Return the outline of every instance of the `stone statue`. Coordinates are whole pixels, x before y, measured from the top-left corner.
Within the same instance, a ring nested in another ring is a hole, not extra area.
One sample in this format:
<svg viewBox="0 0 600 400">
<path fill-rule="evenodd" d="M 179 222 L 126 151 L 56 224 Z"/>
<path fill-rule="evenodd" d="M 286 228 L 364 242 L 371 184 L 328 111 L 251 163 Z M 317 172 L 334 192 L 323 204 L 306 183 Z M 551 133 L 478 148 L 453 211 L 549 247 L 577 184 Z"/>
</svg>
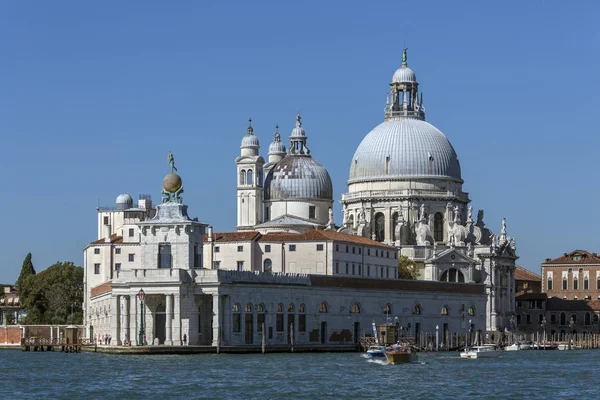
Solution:
<svg viewBox="0 0 600 400">
<path fill-rule="evenodd" d="M 177 168 L 175 166 L 174 157 L 172 153 L 170 152 L 169 151 L 168 157 L 168 161 L 170 165 L 172 173 L 176 171 L 177 171 Z"/>
<path fill-rule="evenodd" d="M 468 209 L 468 221 L 472 221 L 472 216 L 473 210 L 472 206 L 469 206 Z"/>
<path fill-rule="evenodd" d="M 455 206 L 453 210 L 454 214 L 454 219 L 453 219 L 455 223 L 460 223 L 460 216 L 459 207 L 457 206 Z"/>
<path fill-rule="evenodd" d="M 478 210 L 477 221 L 477 225 L 482 225 L 483 223 L 484 214 L 484 210 L 483 209 L 479 209 L 481 210 Z"/>
<path fill-rule="evenodd" d="M 402 58 L 402 65 L 407 65 L 407 48 L 405 48 L 403 49 Z"/>
<path fill-rule="evenodd" d="M 470 256 L 472 255 L 472 246 L 470 242 L 467 245 L 467 255 Z"/>
<path fill-rule="evenodd" d="M 420 209 L 420 220 L 425 219 L 425 205 L 423 204 L 421 204 Z"/>
<path fill-rule="evenodd" d="M 506 232 L 506 218 L 503 218 L 502 223 L 501 231 L 504 235 Z"/>
<path fill-rule="evenodd" d="M 329 217 L 329 223 L 333 223 L 333 210 L 330 206 L 328 213 Z"/>
</svg>

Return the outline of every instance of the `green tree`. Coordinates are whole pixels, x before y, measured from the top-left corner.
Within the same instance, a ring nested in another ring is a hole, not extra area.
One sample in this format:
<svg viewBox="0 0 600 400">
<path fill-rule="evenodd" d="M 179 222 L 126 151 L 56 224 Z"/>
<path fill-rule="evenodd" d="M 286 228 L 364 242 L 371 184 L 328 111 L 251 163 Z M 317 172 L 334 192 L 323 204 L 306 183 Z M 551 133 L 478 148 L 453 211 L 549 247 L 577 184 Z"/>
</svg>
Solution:
<svg viewBox="0 0 600 400">
<path fill-rule="evenodd" d="M 22 323 L 29 324 L 82 324 L 83 278 L 83 268 L 76 266 L 71 262 L 58 262 L 36 275 L 30 275 L 24 280 L 20 294 L 23 308 L 27 311 L 27 316 Z"/>
<path fill-rule="evenodd" d="M 17 291 L 21 287 L 24 281 L 28 276 L 37 274 L 31 260 L 32 256 L 31 252 L 29 252 L 25 258 L 23 262 L 21 271 L 16 283 Z"/>
<path fill-rule="evenodd" d="M 415 262 L 409 258 L 400 254 L 398 257 L 398 279 L 416 280 L 419 275 Z"/>
</svg>

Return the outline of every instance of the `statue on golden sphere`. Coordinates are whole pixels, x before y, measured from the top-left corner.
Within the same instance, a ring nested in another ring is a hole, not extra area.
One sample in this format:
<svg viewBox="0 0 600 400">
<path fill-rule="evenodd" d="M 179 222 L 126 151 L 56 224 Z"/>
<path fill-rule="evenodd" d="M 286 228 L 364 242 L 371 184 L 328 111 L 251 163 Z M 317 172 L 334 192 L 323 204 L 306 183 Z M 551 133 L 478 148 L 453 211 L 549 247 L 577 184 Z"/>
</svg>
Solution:
<svg viewBox="0 0 600 400">
<path fill-rule="evenodd" d="M 165 175 L 163 182 L 163 187 L 162 191 L 163 197 L 162 199 L 164 203 L 172 201 L 179 203 L 182 201 L 181 196 L 183 189 L 182 180 L 180 176 L 173 171 L 177 171 L 175 165 L 173 153 L 169 152 L 168 157 L 168 161 L 171 168 L 171 172 Z"/>
</svg>

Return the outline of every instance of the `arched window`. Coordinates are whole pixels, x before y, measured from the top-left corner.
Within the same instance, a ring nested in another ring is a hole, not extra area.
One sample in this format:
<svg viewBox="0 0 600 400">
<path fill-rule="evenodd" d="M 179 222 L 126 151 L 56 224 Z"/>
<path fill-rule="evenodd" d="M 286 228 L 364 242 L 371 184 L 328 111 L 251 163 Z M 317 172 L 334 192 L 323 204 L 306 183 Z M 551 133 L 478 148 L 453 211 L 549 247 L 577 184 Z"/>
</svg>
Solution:
<svg viewBox="0 0 600 400">
<path fill-rule="evenodd" d="M 562 286 L 563 286 L 563 290 L 567 290 L 568 288 L 568 281 L 566 277 L 563 277 Z"/>
<path fill-rule="evenodd" d="M 439 242 L 443 241 L 443 217 L 441 213 L 437 212 L 434 216 L 434 241 Z"/>
<path fill-rule="evenodd" d="M 240 313 L 241 309 L 239 304 L 238 303 L 234 303 L 232 308 L 233 314 L 233 324 L 232 329 L 234 333 L 240 333 L 241 331 L 241 315 Z"/>
<path fill-rule="evenodd" d="M 392 217 L 392 237 L 393 241 L 397 241 L 398 239 L 396 235 L 396 228 L 398 224 L 398 214 L 399 213 L 395 212 Z"/>
<path fill-rule="evenodd" d="M 561 312 L 560 317 L 560 325 L 566 325 L 566 314 L 563 312 Z"/>
<path fill-rule="evenodd" d="M 241 185 L 245 185 L 246 183 L 246 172 L 245 170 L 241 170 L 240 173 L 240 180 L 239 184 Z"/>
<path fill-rule="evenodd" d="M 252 305 L 251 303 L 247 303 L 245 307 L 245 312 L 248 313 L 252 313 L 253 309 L 252 310 Z"/>
<path fill-rule="evenodd" d="M 584 278 L 584 290 L 589 290 L 589 279 L 586 275 Z"/>
<path fill-rule="evenodd" d="M 305 332 L 306 330 L 306 324 L 305 305 L 301 303 L 298 309 L 299 314 L 298 317 L 298 331 L 301 332 Z"/>
<path fill-rule="evenodd" d="M 470 316 L 474 316 L 475 314 L 475 309 L 472 305 L 471 307 L 469 307 L 468 311 L 468 315 Z"/>
<path fill-rule="evenodd" d="M 385 218 L 383 214 L 384 213 L 377 213 L 375 216 L 375 232 L 376 240 L 382 243 L 385 239 Z"/>
<path fill-rule="evenodd" d="M 321 313 L 327 313 L 328 311 L 328 307 L 325 301 L 320 304 L 319 311 Z"/>
<path fill-rule="evenodd" d="M 281 303 L 279 303 L 277 307 L 277 311 L 278 313 L 282 313 L 283 311 L 283 304 Z"/>
<path fill-rule="evenodd" d="M 596 314 L 594 314 L 592 320 L 594 324 L 597 324 L 599 321 L 599 316 Z"/>
<path fill-rule="evenodd" d="M 266 272 L 272 272 L 272 261 L 269 259 L 265 259 L 263 263 L 263 271 Z"/>
<path fill-rule="evenodd" d="M 442 275 L 440 279 L 440 281 L 447 282 L 465 282 L 464 276 L 462 272 L 454 268 L 450 268 L 449 270 L 445 271 Z"/>
<path fill-rule="evenodd" d="M 253 172 L 250 168 L 247 172 L 247 180 L 246 182 L 248 185 L 252 185 L 253 183 Z"/>
<path fill-rule="evenodd" d="M 449 310 L 447 306 L 443 306 L 441 310 L 441 315 L 447 315 L 449 314 Z"/>
<path fill-rule="evenodd" d="M 352 307 L 352 311 L 350 312 L 355 313 L 360 313 L 361 311 L 360 304 L 358 303 L 354 303 Z"/>
<path fill-rule="evenodd" d="M 578 279 L 576 275 L 573 279 L 573 290 L 576 290 L 580 289 L 577 287 L 579 286 L 578 283 Z"/>
<path fill-rule="evenodd" d="M 288 306 L 288 310 L 287 308 L 288 313 L 293 313 L 295 309 L 295 307 L 293 303 L 290 303 Z"/>
<path fill-rule="evenodd" d="M 585 313 L 584 324 L 586 325 L 590 325 L 591 323 L 591 314 L 588 312 Z"/>
<path fill-rule="evenodd" d="M 264 313 L 264 304 L 261 303 L 256 306 L 256 311 L 260 313 Z"/>
<path fill-rule="evenodd" d="M 387 303 L 384 307 L 383 310 L 383 314 L 387 315 L 389 316 L 392 312 L 392 308 L 391 304 Z"/>
<path fill-rule="evenodd" d="M 413 311 L 413 315 L 420 315 L 422 312 L 421 306 L 418 303 L 416 306 L 415 304 Z"/>
</svg>

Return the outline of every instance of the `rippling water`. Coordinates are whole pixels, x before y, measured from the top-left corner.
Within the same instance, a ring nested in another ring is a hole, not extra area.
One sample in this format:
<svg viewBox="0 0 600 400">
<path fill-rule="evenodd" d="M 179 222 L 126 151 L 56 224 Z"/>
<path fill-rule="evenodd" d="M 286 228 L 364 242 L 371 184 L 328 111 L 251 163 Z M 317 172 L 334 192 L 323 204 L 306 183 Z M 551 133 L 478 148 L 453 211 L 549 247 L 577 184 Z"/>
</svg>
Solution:
<svg viewBox="0 0 600 400">
<path fill-rule="evenodd" d="M 503 357 L 494 359 L 460 359 L 458 353 L 420 353 L 419 363 L 407 365 L 389 365 L 383 360 L 366 359 L 362 353 L 312 353 L 249 355 L 190 355 L 132 356 L 85 353 L 80 354 L 23 352 L 12 350 L 0 351 L 0 392 L 4 398 L 87 399 L 103 398 L 116 399 L 159 398 L 270 399 L 336 399 L 341 398 L 382 399 L 509 398 L 513 399 L 550 398 L 600 399 L 600 385 L 595 378 L 600 368 L 600 350 L 507 352 Z"/>
</svg>

